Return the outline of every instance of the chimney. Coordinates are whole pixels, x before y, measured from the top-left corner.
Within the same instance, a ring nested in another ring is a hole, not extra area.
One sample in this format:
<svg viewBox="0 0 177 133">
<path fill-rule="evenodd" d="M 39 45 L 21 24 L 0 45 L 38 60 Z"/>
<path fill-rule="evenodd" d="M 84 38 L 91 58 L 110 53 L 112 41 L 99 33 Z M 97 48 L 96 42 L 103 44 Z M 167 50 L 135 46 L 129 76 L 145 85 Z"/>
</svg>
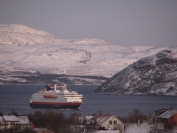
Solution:
<svg viewBox="0 0 177 133">
<path fill-rule="evenodd" d="M 100 111 L 100 114 L 102 114 L 102 111 Z"/>
</svg>

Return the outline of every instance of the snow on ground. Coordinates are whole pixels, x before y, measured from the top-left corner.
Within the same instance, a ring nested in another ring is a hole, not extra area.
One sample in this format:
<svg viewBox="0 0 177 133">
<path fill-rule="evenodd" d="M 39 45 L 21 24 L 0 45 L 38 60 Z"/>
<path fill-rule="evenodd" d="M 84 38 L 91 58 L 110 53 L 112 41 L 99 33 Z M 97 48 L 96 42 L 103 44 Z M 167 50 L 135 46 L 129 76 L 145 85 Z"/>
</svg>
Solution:
<svg viewBox="0 0 177 133">
<path fill-rule="evenodd" d="M 150 129 L 151 129 L 151 125 L 147 124 L 148 123 L 144 123 L 139 125 L 135 123 L 134 124 L 130 124 L 126 127 L 125 132 L 126 133 L 149 133 Z"/>
<path fill-rule="evenodd" d="M 104 40 L 98 39 L 86 39 L 88 38 L 80 39 L 64 39 L 66 40 L 57 39 L 52 35 L 44 31 L 35 30 L 23 25 L 0 25 L 0 67 L 1 71 L 12 70 L 34 71 L 38 71 L 42 73 L 68 74 L 75 75 L 88 75 L 103 76 L 110 77 L 121 70 L 139 59 L 150 55 L 155 54 L 161 50 L 169 48 L 167 47 L 141 46 L 137 46 L 133 48 L 133 49 L 117 45 L 113 45 L 108 42 Z"/>
<path fill-rule="evenodd" d="M 139 51 L 143 52 L 141 51 L 146 51 L 150 49 L 156 47 L 154 46 L 133 46 L 130 48 L 136 52 L 141 52 Z"/>
</svg>

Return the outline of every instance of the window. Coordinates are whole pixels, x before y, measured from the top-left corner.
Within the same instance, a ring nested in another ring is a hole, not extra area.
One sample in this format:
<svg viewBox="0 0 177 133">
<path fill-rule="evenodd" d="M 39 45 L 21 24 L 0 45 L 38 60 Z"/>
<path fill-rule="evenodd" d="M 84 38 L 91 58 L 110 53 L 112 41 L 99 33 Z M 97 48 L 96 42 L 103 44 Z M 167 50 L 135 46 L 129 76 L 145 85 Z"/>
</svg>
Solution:
<svg viewBox="0 0 177 133">
<path fill-rule="evenodd" d="M 96 123 L 96 119 L 92 119 L 91 122 L 92 123 L 96 124 L 94 123 Z"/>
<path fill-rule="evenodd" d="M 112 125 L 112 120 L 109 120 L 109 125 Z"/>
<path fill-rule="evenodd" d="M 114 121 L 114 125 L 117 125 L 117 121 L 115 119 Z"/>
</svg>

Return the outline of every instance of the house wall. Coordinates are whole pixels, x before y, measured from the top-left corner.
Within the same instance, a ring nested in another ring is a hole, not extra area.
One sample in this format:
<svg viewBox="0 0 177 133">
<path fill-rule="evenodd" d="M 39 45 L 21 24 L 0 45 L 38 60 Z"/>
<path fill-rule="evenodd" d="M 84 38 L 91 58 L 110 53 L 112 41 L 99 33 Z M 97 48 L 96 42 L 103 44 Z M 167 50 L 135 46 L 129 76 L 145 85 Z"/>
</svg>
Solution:
<svg viewBox="0 0 177 133">
<path fill-rule="evenodd" d="M 20 124 L 21 129 L 28 128 L 32 127 L 31 126 L 30 124 Z"/>
<path fill-rule="evenodd" d="M 118 130 L 121 132 L 119 133 L 124 133 L 124 125 L 118 118 L 113 115 L 100 126 L 105 127 L 105 129 L 112 130 Z M 112 124 L 109 122 L 112 121 Z M 116 120 L 116 124 L 115 122 Z"/>
<path fill-rule="evenodd" d="M 4 129 L 6 127 L 5 124 L 0 124 L 0 129 Z"/>
<path fill-rule="evenodd" d="M 177 114 L 174 115 L 168 119 L 168 124 L 172 126 L 177 126 Z"/>
<path fill-rule="evenodd" d="M 7 122 L 6 120 L 6 128 L 10 128 L 14 126 L 19 124 L 19 122 L 13 122 L 11 121 Z"/>
</svg>

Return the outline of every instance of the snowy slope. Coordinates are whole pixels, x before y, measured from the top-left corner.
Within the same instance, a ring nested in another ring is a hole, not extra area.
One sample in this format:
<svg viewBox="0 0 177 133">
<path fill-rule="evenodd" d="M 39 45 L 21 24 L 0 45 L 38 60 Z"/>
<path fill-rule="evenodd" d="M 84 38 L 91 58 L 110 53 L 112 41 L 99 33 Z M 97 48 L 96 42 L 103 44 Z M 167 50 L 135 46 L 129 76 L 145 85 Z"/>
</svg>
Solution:
<svg viewBox="0 0 177 133">
<path fill-rule="evenodd" d="M 42 44 L 61 43 L 59 42 L 63 40 L 61 40 L 55 39 L 54 36 L 46 32 L 33 29 L 32 29 L 28 27 L 23 25 L 13 24 L 8 25 L 4 24 L 1 24 L 0 27 L 0 43 L 3 44 L 21 45 Z"/>
<path fill-rule="evenodd" d="M 129 94 L 148 94 L 173 95 L 177 95 L 177 49 L 172 49 L 174 50 L 163 50 L 154 55 L 152 55 L 148 57 L 143 58 L 132 64 L 127 67 L 113 76 L 108 80 L 105 82 L 94 91 L 97 93 L 108 93 Z"/>
<path fill-rule="evenodd" d="M 4 80 L 8 78 L 12 78 L 12 73 L 20 71 L 25 72 L 30 72 L 34 73 L 39 72 L 44 74 L 48 73 L 53 74 L 80 75 L 99 76 L 110 77 L 124 68 L 129 65 L 133 63 L 139 59 L 156 53 L 162 50 L 172 48 L 166 47 L 155 47 L 151 46 L 143 47 L 138 46 L 133 48 L 129 48 L 117 45 L 113 45 L 106 41 L 101 39 L 89 39 L 85 38 L 81 39 L 67 39 L 63 40 L 61 39 L 57 39 L 52 35 L 46 32 L 33 29 L 23 25 L 19 25 L 15 24 L 8 25 L 0 25 L 0 71 L 1 75 L 0 80 Z"/>
</svg>

